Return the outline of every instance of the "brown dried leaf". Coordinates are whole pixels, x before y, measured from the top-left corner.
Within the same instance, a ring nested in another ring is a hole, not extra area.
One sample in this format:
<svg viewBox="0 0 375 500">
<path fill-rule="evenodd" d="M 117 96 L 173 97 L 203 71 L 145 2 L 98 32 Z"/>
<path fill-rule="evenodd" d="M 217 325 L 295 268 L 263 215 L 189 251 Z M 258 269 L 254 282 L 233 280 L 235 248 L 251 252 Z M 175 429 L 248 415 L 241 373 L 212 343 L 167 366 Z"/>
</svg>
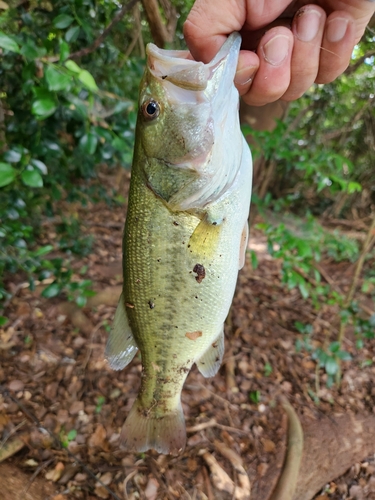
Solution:
<svg viewBox="0 0 375 500">
<path fill-rule="evenodd" d="M 64 465 L 62 462 L 58 462 L 55 467 L 55 468 L 49 471 L 45 474 L 45 478 L 48 480 L 55 482 L 57 482 L 61 477 L 62 473 L 64 469 Z"/>
<path fill-rule="evenodd" d="M 100 498 L 104 499 L 108 499 L 110 495 L 106 488 L 99 483 L 99 484 L 96 485 L 95 490 L 95 494 Z"/>
<path fill-rule="evenodd" d="M 108 444 L 106 441 L 106 431 L 103 425 L 99 423 L 93 435 L 89 438 L 88 443 L 89 447 L 93 447 L 91 448 L 97 447 L 103 449 L 104 451 L 108 451 Z"/>
<path fill-rule="evenodd" d="M 219 490 L 229 492 L 227 493 L 233 494 L 234 490 L 234 484 L 229 475 L 225 472 L 211 453 L 206 452 L 203 454 L 203 458 L 209 467 L 211 472 L 212 477 L 215 488 Z"/>
<path fill-rule="evenodd" d="M 24 441 L 18 437 L 14 437 L 14 438 L 7 441 L 0 449 L 0 463 L 5 460 L 12 456 L 22 449 L 25 445 Z"/>
<path fill-rule="evenodd" d="M 146 488 L 144 492 L 144 494 L 147 500 L 157 500 L 157 494 L 159 486 L 158 482 L 155 478 L 151 477 L 148 482 Z"/>
</svg>

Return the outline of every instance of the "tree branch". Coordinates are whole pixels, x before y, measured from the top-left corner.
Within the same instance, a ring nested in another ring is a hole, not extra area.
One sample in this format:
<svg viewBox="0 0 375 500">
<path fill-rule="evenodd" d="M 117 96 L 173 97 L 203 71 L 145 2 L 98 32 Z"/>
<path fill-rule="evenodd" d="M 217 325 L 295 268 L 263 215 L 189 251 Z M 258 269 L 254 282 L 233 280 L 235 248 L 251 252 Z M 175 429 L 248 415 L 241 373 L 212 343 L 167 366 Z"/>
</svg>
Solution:
<svg viewBox="0 0 375 500">
<path fill-rule="evenodd" d="M 103 31 L 101 34 L 90 46 L 73 53 L 69 55 L 68 59 L 76 59 L 82 57 L 91 53 L 95 51 L 109 34 L 115 25 L 119 23 L 125 15 L 128 12 L 134 7 L 138 0 L 129 0 L 131 1 L 124 5 L 121 9 L 114 17 L 110 23 Z"/>
</svg>

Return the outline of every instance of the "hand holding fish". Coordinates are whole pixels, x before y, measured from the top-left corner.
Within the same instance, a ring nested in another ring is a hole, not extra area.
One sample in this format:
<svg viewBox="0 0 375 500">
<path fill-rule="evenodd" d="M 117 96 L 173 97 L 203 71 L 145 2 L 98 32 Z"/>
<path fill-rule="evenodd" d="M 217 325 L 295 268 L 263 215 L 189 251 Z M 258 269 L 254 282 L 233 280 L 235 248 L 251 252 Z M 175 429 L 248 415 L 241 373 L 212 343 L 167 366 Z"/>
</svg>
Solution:
<svg viewBox="0 0 375 500">
<path fill-rule="evenodd" d="M 194 58 L 207 63 L 222 45 L 228 35 L 234 31 L 240 31 L 243 39 L 243 43 L 239 58 L 235 80 L 236 85 L 245 102 L 251 105 L 263 105 L 281 98 L 285 100 L 293 100 L 298 98 L 314 83 L 328 83 L 338 77 L 347 68 L 355 44 L 360 40 L 369 21 L 375 10 L 375 2 L 370 0 L 318 0 L 314 2 L 282 0 L 237 1 L 229 0 L 196 0 L 184 26 L 185 39 Z"/>
</svg>

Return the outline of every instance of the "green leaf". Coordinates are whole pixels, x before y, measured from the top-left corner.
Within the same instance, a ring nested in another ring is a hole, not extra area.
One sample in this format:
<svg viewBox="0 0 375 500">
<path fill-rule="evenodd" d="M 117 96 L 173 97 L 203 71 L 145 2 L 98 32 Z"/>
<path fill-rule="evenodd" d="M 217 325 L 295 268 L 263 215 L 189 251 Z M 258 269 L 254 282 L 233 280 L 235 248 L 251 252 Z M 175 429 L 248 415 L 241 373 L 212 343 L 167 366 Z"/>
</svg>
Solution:
<svg viewBox="0 0 375 500">
<path fill-rule="evenodd" d="M 36 159 L 33 159 L 30 161 L 31 165 L 39 169 L 40 172 L 44 175 L 46 175 L 48 172 L 47 166 L 41 161 Z"/>
<path fill-rule="evenodd" d="M 41 295 L 45 298 L 52 298 L 56 296 L 60 293 L 61 289 L 61 288 L 58 283 L 52 283 L 44 289 Z"/>
<path fill-rule="evenodd" d="M 16 163 L 20 161 L 22 157 L 22 152 L 16 149 L 11 149 L 7 151 L 6 151 L 3 156 L 6 161 L 10 163 Z"/>
<path fill-rule="evenodd" d="M 112 142 L 112 147 L 118 151 L 123 152 L 125 152 L 129 150 L 129 148 L 128 144 L 119 137 L 116 137 Z"/>
<path fill-rule="evenodd" d="M 68 27 L 74 20 L 74 18 L 73 17 L 66 14 L 60 14 L 54 18 L 53 23 L 54 26 L 59 29 L 64 29 Z"/>
<path fill-rule="evenodd" d="M 98 90 L 98 87 L 95 81 L 93 76 L 86 70 L 83 70 L 79 73 L 78 78 L 84 86 L 88 89 L 92 91 L 94 91 Z"/>
<path fill-rule="evenodd" d="M 68 44 L 65 41 L 61 40 L 60 45 L 60 60 L 61 62 L 66 60 L 68 57 L 70 53 L 70 49 Z"/>
<path fill-rule="evenodd" d="M 43 187 L 43 180 L 41 175 L 38 171 L 34 170 L 26 170 L 22 172 L 21 176 L 22 182 L 26 185 L 30 187 Z"/>
<path fill-rule="evenodd" d="M 80 149 L 86 153 L 91 155 L 95 153 L 96 147 L 97 147 L 98 139 L 96 135 L 90 132 L 89 133 L 82 136 L 79 143 Z"/>
<path fill-rule="evenodd" d="M 42 119 L 52 115 L 55 111 L 57 107 L 55 102 L 53 98 L 51 97 L 46 97 L 42 99 L 37 99 L 33 102 L 32 107 L 32 113 L 37 116 L 37 117 Z"/>
<path fill-rule="evenodd" d="M 354 192 L 358 192 L 362 191 L 362 185 L 356 182 L 349 182 L 347 187 L 348 193 L 349 194 L 353 194 Z"/>
<path fill-rule="evenodd" d="M 304 280 L 299 283 L 298 287 L 303 298 L 306 299 L 309 297 L 309 291 L 306 283 Z"/>
<path fill-rule="evenodd" d="M 329 356 L 325 363 L 325 369 L 328 375 L 335 375 L 338 369 L 338 365 L 335 359 Z"/>
<path fill-rule="evenodd" d="M 34 60 L 40 56 L 39 52 L 36 46 L 30 43 L 27 43 L 21 47 L 21 49 L 20 53 L 25 57 L 30 60 Z"/>
<path fill-rule="evenodd" d="M 74 73 L 79 74 L 83 71 L 82 70 L 74 61 L 70 60 L 69 60 L 65 62 L 65 66 L 66 68 Z"/>
<path fill-rule="evenodd" d="M 46 245 L 37 249 L 33 254 L 34 257 L 39 257 L 47 254 L 53 250 L 53 246 L 51 245 Z"/>
<path fill-rule="evenodd" d="M 62 197 L 62 194 L 60 190 L 54 185 L 51 188 L 51 193 L 53 200 L 60 201 Z"/>
<path fill-rule="evenodd" d="M 332 341 L 329 347 L 329 350 L 333 353 L 335 353 L 339 351 L 340 347 L 340 342 L 336 341 L 333 342 Z"/>
<path fill-rule="evenodd" d="M 353 358 L 352 357 L 347 351 L 341 351 L 341 350 L 337 352 L 337 357 L 344 361 L 349 361 Z"/>
<path fill-rule="evenodd" d="M 18 45 L 16 41 L 1 31 L 0 32 L 0 48 L 1 48 L 14 52 L 19 53 L 20 50 Z"/>
<path fill-rule="evenodd" d="M 70 441 L 74 440 L 77 435 L 77 430 L 73 429 L 69 431 L 67 435 L 67 439 Z"/>
<path fill-rule="evenodd" d="M 45 69 L 45 75 L 47 82 L 49 90 L 53 91 L 57 91 L 66 90 L 70 85 L 72 80 L 70 76 L 58 71 L 51 65 Z"/>
<path fill-rule="evenodd" d="M 85 306 L 87 302 L 87 298 L 83 296 L 78 296 L 76 299 L 76 303 L 79 307 L 83 307 Z"/>
<path fill-rule="evenodd" d="M 80 31 L 80 27 L 78 26 L 72 26 L 65 34 L 65 38 L 66 42 L 75 42 L 77 39 L 79 35 Z"/>
<path fill-rule="evenodd" d="M 250 253 L 252 269 L 254 270 L 258 268 L 258 260 L 257 255 L 255 251 L 251 250 Z"/>
<path fill-rule="evenodd" d="M 5 325 L 8 321 L 8 318 L 4 317 L 5 316 L 0 316 L 0 326 L 1 326 Z"/>
<path fill-rule="evenodd" d="M 6 163 L 0 163 L 0 187 L 3 187 L 10 184 L 15 179 L 16 175 L 16 171 L 10 164 Z"/>
</svg>

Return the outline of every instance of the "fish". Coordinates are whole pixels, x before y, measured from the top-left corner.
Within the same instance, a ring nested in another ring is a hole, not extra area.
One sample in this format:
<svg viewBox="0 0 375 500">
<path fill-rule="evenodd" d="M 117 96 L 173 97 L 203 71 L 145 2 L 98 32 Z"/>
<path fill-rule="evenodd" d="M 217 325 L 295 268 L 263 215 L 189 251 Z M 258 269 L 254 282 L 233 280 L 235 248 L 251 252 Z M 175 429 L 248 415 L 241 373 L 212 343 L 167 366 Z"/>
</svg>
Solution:
<svg viewBox="0 0 375 500">
<path fill-rule="evenodd" d="M 252 179 L 252 160 L 250 150 L 241 132 L 239 120 L 239 94 L 233 83 L 242 39 L 238 33 L 232 33 L 212 60 L 206 64 L 192 59 L 188 51 L 164 50 L 152 44 L 147 45 L 147 65 L 141 81 L 133 161 L 123 244 L 123 287 L 104 354 L 112 369 L 121 370 L 129 364 L 139 350 L 142 362 L 140 389 L 121 431 L 121 446 L 129 451 L 142 452 L 153 449 L 162 454 L 178 455 L 184 450 L 186 443 L 186 429 L 181 400 L 181 392 L 186 378 L 194 363 L 204 377 L 213 377 L 221 366 L 224 350 L 224 323 L 232 302 L 239 270 L 244 264 L 248 235 L 248 224 Z"/>
</svg>

